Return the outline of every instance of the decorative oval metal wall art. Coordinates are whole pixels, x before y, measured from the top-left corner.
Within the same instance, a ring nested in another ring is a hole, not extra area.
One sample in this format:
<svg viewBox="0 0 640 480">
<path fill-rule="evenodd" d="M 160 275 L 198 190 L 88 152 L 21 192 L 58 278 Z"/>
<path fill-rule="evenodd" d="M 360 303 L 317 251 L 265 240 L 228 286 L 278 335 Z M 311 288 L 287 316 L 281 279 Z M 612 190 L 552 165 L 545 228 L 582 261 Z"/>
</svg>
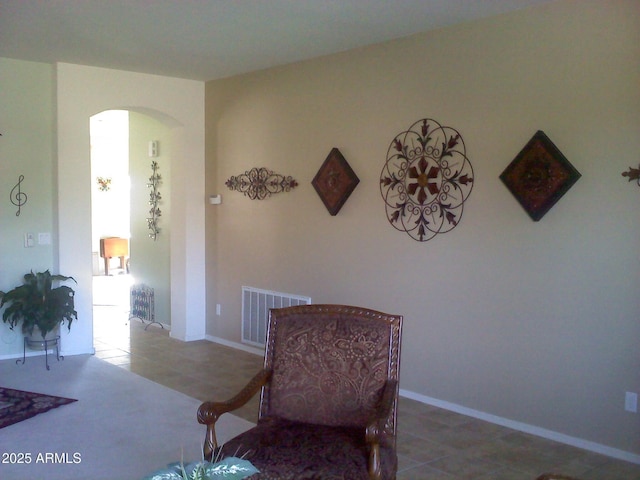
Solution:
<svg viewBox="0 0 640 480">
<path fill-rule="evenodd" d="M 472 167 L 467 157 L 464 142 L 459 132 L 450 127 L 444 127 L 432 119 L 422 119 L 413 124 L 408 130 L 397 135 L 390 144 L 380 180 L 381 193 L 385 203 L 387 218 L 393 227 L 408 234 L 413 239 L 421 242 L 430 240 L 438 234 L 448 232 L 457 226 L 462 216 L 464 203 L 472 190 L 474 178 Z"/>
<path fill-rule="evenodd" d="M 286 176 L 277 174 L 270 170 L 265 168 L 253 168 L 241 175 L 231 177 L 224 183 L 229 189 L 241 192 L 246 196 L 253 200 L 257 199 L 262 200 L 276 193 L 287 192 L 298 185 L 297 181 L 290 176 Z"/>
</svg>

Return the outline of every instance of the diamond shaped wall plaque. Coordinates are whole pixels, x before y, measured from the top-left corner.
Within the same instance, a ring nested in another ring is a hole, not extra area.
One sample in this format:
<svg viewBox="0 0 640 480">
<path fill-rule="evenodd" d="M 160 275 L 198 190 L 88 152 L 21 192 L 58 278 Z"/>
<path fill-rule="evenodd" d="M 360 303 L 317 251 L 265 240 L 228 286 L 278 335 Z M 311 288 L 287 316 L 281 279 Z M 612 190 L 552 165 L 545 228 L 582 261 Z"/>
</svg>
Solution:
<svg viewBox="0 0 640 480">
<path fill-rule="evenodd" d="M 546 135 L 543 131 L 537 131 L 536 133 L 503 172 L 499 177 L 533 220 L 538 222 L 572 186 L 582 176 Z"/>
<path fill-rule="evenodd" d="M 332 217 L 337 214 L 355 188 L 359 184 L 359 179 L 337 148 L 333 148 L 312 181 L 312 184 Z"/>
</svg>

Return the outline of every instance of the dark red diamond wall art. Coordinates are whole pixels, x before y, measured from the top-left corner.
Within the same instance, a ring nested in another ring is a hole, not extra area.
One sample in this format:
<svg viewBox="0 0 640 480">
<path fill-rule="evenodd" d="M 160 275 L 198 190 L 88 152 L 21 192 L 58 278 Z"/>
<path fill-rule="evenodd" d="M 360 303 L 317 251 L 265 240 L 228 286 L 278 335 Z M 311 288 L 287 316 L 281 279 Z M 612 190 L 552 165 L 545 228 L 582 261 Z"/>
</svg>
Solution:
<svg viewBox="0 0 640 480">
<path fill-rule="evenodd" d="M 579 179 L 581 175 L 543 131 L 539 130 L 535 134 L 502 173 L 499 177 L 528 214 L 535 221 L 539 221 Z"/>
<path fill-rule="evenodd" d="M 341 153 L 338 148 L 333 148 L 323 163 L 313 180 L 312 184 L 330 214 L 335 217 L 346 201 L 359 183 L 359 179 Z"/>
</svg>

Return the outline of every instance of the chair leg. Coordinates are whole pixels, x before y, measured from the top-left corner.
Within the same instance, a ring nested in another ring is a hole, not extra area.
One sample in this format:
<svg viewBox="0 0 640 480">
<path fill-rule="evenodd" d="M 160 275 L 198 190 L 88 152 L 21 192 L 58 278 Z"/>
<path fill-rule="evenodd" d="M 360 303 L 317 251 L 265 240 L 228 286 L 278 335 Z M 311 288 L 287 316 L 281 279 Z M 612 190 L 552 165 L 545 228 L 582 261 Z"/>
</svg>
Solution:
<svg viewBox="0 0 640 480">
<path fill-rule="evenodd" d="M 204 459 L 207 461 L 212 461 L 213 453 L 218 446 L 214 425 L 208 423 L 206 427 L 206 432 L 204 444 L 203 449 Z"/>
</svg>

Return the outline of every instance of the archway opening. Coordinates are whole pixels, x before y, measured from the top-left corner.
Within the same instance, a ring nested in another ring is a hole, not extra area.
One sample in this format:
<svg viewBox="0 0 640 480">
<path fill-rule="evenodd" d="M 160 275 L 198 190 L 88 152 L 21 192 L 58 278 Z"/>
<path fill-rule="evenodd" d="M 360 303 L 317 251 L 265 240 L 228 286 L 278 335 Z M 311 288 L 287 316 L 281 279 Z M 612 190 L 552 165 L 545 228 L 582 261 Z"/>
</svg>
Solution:
<svg viewBox="0 0 640 480">
<path fill-rule="evenodd" d="M 90 123 L 92 200 L 92 251 L 94 339 L 108 339 L 125 347 L 129 339 L 129 321 L 139 321 L 170 328 L 171 320 L 170 295 L 170 265 L 169 238 L 170 224 L 169 179 L 172 145 L 170 128 L 161 121 L 145 113 L 126 110 L 107 110 L 91 116 Z M 154 292 L 145 309 L 132 309 L 131 290 L 143 286 Z"/>
</svg>

